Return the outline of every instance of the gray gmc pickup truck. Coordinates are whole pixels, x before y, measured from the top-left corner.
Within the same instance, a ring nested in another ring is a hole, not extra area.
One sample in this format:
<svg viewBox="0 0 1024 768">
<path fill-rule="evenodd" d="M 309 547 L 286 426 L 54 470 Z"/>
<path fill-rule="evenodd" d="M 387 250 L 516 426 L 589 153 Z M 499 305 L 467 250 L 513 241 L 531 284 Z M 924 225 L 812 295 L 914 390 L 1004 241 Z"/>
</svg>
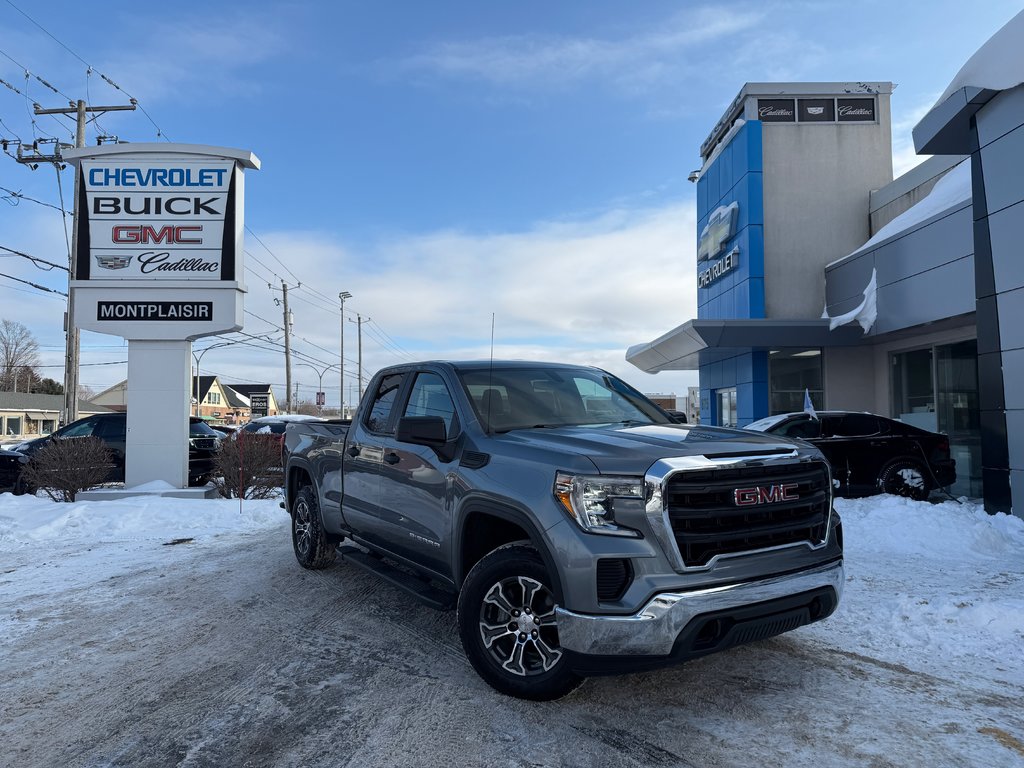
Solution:
<svg viewBox="0 0 1024 768">
<path fill-rule="evenodd" d="M 678 424 L 632 387 L 601 369 L 549 363 L 483 361 L 408 364 L 382 370 L 371 380 L 353 421 L 292 423 L 286 431 L 286 505 L 291 515 L 294 553 L 303 568 L 324 568 L 337 557 L 378 574 L 436 608 L 457 607 L 457 625 L 467 657 L 483 679 L 500 692 L 527 699 L 550 700 L 569 693 L 587 676 L 652 669 L 785 632 L 829 616 L 839 603 L 844 581 L 841 521 L 832 508 L 831 469 L 811 445 L 754 432 Z"/>
</svg>

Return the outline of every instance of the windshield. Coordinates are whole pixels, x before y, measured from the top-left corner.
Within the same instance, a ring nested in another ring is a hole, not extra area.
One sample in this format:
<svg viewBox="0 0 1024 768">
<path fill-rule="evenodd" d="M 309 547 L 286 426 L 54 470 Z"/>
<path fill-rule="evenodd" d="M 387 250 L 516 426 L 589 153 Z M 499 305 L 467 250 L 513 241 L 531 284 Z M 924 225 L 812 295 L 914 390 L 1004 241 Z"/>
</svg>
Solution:
<svg viewBox="0 0 1024 768">
<path fill-rule="evenodd" d="M 538 367 L 502 368 L 491 370 L 459 371 L 459 377 L 485 430 L 498 432 L 527 428 L 591 425 L 617 423 L 663 424 L 672 423 L 660 409 L 626 383 L 600 370 Z"/>
<path fill-rule="evenodd" d="M 210 427 L 209 425 L 202 421 L 190 421 L 190 437 L 220 437 L 221 435 Z"/>
</svg>

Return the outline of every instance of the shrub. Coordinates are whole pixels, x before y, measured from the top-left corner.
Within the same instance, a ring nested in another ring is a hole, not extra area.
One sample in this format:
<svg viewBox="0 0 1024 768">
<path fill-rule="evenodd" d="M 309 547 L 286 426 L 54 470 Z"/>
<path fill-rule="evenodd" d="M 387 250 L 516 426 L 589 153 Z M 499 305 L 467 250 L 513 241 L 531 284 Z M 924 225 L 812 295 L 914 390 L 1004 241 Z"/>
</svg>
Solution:
<svg viewBox="0 0 1024 768">
<path fill-rule="evenodd" d="M 54 501 L 73 502 L 78 492 L 93 488 L 105 482 L 114 466 L 112 451 L 98 437 L 83 437 L 81 438 L 54 439 L 38 451 L 24 466 L 21 476 L 21 484 L 28 489 L 42 489 Z"/>
<path fill-rule="evenodd" d="M 282 444 L 278 435 L 248 433 L 232 439 L 223 440 L 216 461 L 216 477 L 213 482 L 222 497 L 231 498 L 266 499 L 278 495 L 282 486 Z"/>
</svg>

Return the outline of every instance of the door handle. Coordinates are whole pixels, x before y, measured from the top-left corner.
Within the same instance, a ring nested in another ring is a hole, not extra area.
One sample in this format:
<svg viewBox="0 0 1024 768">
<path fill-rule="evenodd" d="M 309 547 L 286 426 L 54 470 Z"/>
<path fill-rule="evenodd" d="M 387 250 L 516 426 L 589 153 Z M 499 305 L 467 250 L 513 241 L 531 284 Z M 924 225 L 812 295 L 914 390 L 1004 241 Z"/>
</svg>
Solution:
<svg viewBox="0 0 1024 768">
<path fill-rule="evenodd" d="M 385 455 L 383 460 L 390 465 L 394 465 L 400 463 L 400 457 L 396 453 L 392 452 Z"/>
<path fill-rule="evenodd" d="M 347 452 L 349 456 L 355 458 L 360 455 L 360 448 L 354 445 L 347 448 Z"/>
</svg>

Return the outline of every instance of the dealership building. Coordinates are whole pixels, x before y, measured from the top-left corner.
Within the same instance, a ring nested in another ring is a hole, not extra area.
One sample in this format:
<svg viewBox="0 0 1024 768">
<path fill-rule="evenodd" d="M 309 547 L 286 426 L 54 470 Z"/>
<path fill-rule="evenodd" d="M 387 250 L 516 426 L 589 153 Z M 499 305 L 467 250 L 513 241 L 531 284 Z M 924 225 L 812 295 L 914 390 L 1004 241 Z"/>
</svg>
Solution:
<svg viewBox="0 0 1024 768">
<path fill-rule="evenodd" d="M 1024 488 L 1024 268 L 1019 244 L 1024 241 L 1024 73 L 1017 51 L 1024 49 L 1024 13 L 1004 27 L 968 62 L 940 100 L 913 131 L 917 152 L 932 157 L 893 180 L 890 113 L 891 82 L 746 83 L 700 147 L 702 167 L 697 173 L 697 317 L 627 351 L 627 359 L 643 371 L 699 370 L 701 422 L 741 427 L 768 415 L 802 410 L 806 390 L 816 409 L 867 410 L 948 434 L 959 477 L 952 493 L 984 498 L 989 511 L 1012 509 L 1012 488 Z"/>
</svg>

